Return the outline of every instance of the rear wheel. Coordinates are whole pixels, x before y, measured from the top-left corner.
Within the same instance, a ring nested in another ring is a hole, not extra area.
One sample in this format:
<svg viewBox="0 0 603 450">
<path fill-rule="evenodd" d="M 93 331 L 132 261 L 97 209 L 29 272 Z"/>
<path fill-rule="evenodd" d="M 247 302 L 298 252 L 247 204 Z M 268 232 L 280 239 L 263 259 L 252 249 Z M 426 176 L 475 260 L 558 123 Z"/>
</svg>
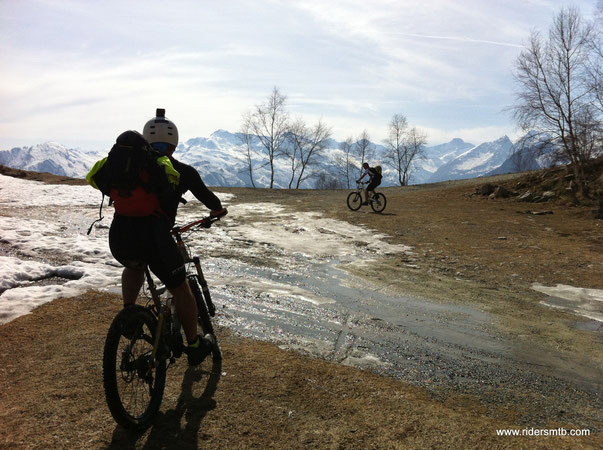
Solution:
<svg viewBox="0 0 603 450">
<path fill-rule="evenodd" d="M 150 426 L 160 407 L 164 391 L 166 376 L 166 362 L 164 358 L 154 360 L 152 354 L 154 338 L 158 321 L 149 310 L 140 306 L 135 305 L 123 309 L 113 320 L 106 337 L 103 358 L 103 381 L 107 405 L 116 422 L 126 428 L 141 430 Z"/>
<path fill-rule="evenodd" d="M 349 208 L 353 211 L 357 211 L 362 205 L 362 199 L 360 193 L 356 192 L 353 192 L 348 195 L 347 200 L 347 204 Z"/>
<path fill-rule="evenodd" d="M 381 193 L 375 193 L 372 200 L 371 199 L 370 205 L 374 212 L 379 213 L 380 213 L 385 209 L 387 201 L 385 195 Z"/>
<path fill-rule="evenodd" d="M 222 360 L 222 355 L 221 350 L 217 339 L 206 303 L 203 297 L 202 291 L 197 276 L 192 274 L 188 278 L 189 285 L 197 303 L 198 322 L 202 330 L 204 335 L 210 335 L 212 346 L 212 358 L 215 360 Z"/>
</svg>

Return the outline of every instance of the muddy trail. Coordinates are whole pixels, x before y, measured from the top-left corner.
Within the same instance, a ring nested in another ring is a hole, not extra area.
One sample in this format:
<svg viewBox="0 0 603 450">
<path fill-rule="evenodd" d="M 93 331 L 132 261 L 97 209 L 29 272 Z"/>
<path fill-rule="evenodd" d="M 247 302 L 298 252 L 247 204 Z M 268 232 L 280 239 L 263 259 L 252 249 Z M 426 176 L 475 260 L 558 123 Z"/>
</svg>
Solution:
<svg viewBox="0 0 603 450">
<path fill-rule="evenodd" d="M 597 429 L 601 423 L 600 406 L 601 378 L 599 369 L 578 356 L 570 360 L 550 353 L 536 343 L 528 345 L 509 336 L 497 327 L 493 315 L 470 306 L 437 302 L 424 298 L 397 295 L 385 289 L 367 287 L 366 282 L 337 267 L 337 261 L 313 263 L 305 259 L 302 270 L 297 264 L 295 270 L 259 268 L 228 259 L 212 260 L 210 276 L 217 287 L 214 297 L 220 311 L 218 323 L 244 336 L 266 341 L 313 356 L 391 376 L 427 389 L 434 397 L 444 400 L 451 394 L 469 394 L 496 408 L 501 405 L 522 405 L 515 418 L 523 425 L 543 426 L 552 419 L 560 421 L 570 420 L 584 428 Z"/>
<path fill-rule="evenodd" d="M 425 388 L 436 398 L 445 400 L 450 393 L 471 395 L 494 407 L 522 405 L 515 415 L 520 424 L 542 426 L 550 420 L 569 420 L 585 428 L 600 429 L 602 380 L 600 366 L 583 355 L 552 352 L 543 342 L 519 339 L 500 325 L 500 317 L 481 305 L 455 301 L 454 296 L 437 300 L 393 288 L 387 279 L 375 283 L 377 277 L 365 276 L 371 266 L 413 260 L 414 249 L 399 243 L 392 243 L 387 235 L 337 221 L 331 221 L 321 215 L 296 211 L 277 203 L 257 203 L 240 207 L 234 202 L 232 209 L 237 216 L 236 222 L 222 224 L 219 234 L 212 238 L 212 259 L 208 261 L 208 275 L 215 287 L 215 297 L 222 312 L 218 322 L 242 335 L 275 343 L 279 346 L 347 365 L 372 370 Z M 440 278 L 439 289 L 446 293 L 453 281 Z M 601 330 L 596 329 L 591 335 L 601 338 Z"/>
</svg>

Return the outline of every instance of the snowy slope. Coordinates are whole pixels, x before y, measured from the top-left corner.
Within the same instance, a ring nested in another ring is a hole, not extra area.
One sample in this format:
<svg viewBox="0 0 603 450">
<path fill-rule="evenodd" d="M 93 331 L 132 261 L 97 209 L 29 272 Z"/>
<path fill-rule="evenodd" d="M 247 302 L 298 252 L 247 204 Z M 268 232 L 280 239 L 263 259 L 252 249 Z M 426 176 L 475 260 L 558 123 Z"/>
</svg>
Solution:
<svg viewBox="0 0 603 450">
<path fill-rule="evenodd" d="M 419 184 L 427 182 L 440 167 L 454 159 L 468 150 L 474 147 L 474 145 L 466 142 L 459 138 L 455 138 L 449 142 L 434 146 L 429 146 L 425 148 L 425 159 L 419 160 L 415 163 L 415 170 L 411 178 L 411 184 Z"/>
<path fill-rule="evenodd" d="M 515 143 L 508 159 L 503 162 L 499 167 L 486 174 L 488 176 L 523 171 L 536 170 L 551 167 L 553 150 L 552 146 L 549 142 L 551 136 L 543 135 L 533 132 L 529 132 Z"/>
<path fill-rule="evenodd" d="M 508 137 L 505 136 L 495 141 L 481 144 L 464 152 L 458 156 L 442 166 L 429 178 L 429 182 L 435 182 L 468 178 L 472 178 L 482 176 L 500 166 L 510 155 L 513 147 L 512 143 Z"/>
<path fill-rule="evenodd" d="M 87 153 L 77 149 L 69 149 L 59 143 L 51 142 L 48 142 L 31 147 L 15 148 L 7 151 L 0 151 L 0 164 L 19 169 L 40 172 L 48 172 L 53 174 L 79 178 L 83 178 L 86 174 L 93 163 L 98 159 L 96 154 Z"/>
</svg>

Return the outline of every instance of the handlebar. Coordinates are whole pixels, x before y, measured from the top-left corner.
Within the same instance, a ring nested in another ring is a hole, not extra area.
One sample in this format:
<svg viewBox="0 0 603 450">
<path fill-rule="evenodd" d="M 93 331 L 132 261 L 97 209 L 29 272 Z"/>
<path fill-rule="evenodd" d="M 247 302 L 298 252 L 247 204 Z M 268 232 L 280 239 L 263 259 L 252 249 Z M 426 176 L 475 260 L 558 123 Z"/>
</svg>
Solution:
<svg viewBox="0 0 603 450">
<path fill-rule="evenodd" d="M 220 218 L 226 215 L 226 212 L 222 214 L 217 216 L 211 215 L 198 220 L 192 222 L 182 226 L 176 226 L 172 228 L 172 234 L 177 233 L 183 233 L 188 231 L 196 227 L 210 228 L 213 223 L 220 220 Z"/>
</svg>

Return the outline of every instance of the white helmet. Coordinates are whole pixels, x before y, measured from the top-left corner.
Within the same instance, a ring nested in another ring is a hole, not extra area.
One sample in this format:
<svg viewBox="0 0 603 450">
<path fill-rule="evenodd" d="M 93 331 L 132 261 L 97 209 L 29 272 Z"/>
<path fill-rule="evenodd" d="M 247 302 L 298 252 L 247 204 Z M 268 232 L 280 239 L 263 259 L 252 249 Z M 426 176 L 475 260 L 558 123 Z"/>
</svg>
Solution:
<svg viewBox="0 0 603 450">
<path fill-rule="evenodd" d="M 156 117 L 148 121 L 145 125 L 143 131 L 143 136 L 150 144 L 157 143 L 165 143 L 173 145 L 175 148 L 178 144 L 178 130 L 174 123 L 169 120 L 165 117 L 165 109 L 158 109 L 156 111 Z"/>
</svg>

